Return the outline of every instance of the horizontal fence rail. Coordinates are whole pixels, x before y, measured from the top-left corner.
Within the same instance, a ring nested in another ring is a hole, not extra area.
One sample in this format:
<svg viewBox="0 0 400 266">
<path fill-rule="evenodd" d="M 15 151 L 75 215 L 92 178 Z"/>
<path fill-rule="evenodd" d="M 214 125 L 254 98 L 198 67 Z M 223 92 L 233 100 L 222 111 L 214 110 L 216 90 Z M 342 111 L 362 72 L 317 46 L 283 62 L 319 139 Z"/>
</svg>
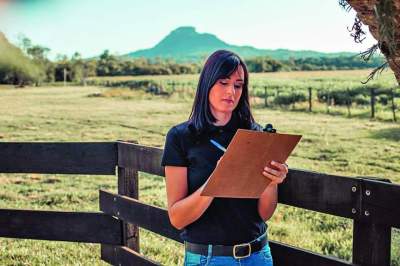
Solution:
<svg viewBox="0 0 400 266">
<path fill-rule="evenodd" d="M 323 255 L 313 252 L 285 244 L 270 240 L 269 241 L 271 252 L 273 257 L 274 265 L 281 266 L 302 266 L 306 265 L 313 266 L 313 265 L 318 266 L 357 266 L 357 264 L 353 264 L 333 257 Z"/>
<path fill-rule="evenodd" d="M 363 195 L 363 216 L 365 221 L 381 224 L 385 224 L 390 225 L 394 227 L 400 228 L 400 186 L 394 184 L 371 180 L 363 180 Z"/>
<path fill-rule="evenodd" d="M 46 143 L 0 142 L 0 173 L 41 173 L 64 174 L 101 174 L 118 176 L 118 194 L 100 190 L 99 197 L 100 212 L 71 212 L 24 210 L 0 209 L 0 237 L 6 237 L 96 243 L 101 243 L 101 259 L 114 265 L 160 265 L 139 253 L 139 241 L 138 226 L 181 243 L 180 232 L 170 224 L 167 210 L 138 201 L 138 171 L 163 176 L 164 169 L 161 165 L 162 149 L 119 141 L 115 142 L 58 143 Z M 279 186 L 278 195 L 279 203 L 332 215 L 353 219 L 353 259 L 352 263 L 274 241 L 269 241 L 276 266 L 324 265 L 333 266 L 356 265 L 390 265 L 390 243 L 392 227 L 400 228 L 400 207 L 395 203 L 400 202 L 400 186 L 368 178 L 352 178 L 295 169 L 291 169 L 284 183 Z"/>
<path fill-rule="evenodd" d="M 101 245 L 101 259 L 107 262 L 112 265 L 135 266 L 147 266 L 162 265 L 150 259 L 145 257 L 141 254 L 133 250 L 123 246 Z"/>
<path fill-rule="evenodd" d="M 294 169 L 290 169 L 285 182 L 278 186 L 278 197 L 279 203 L 311 210 L 352 219 L 357 218 L 358 213 L 353 213 L 352 209 L 359 208 L 359 202 L 358 191 L 360 191 L 360 187 L 359 180 L 354 178 L 348 178 L 344 177 Z"/>
<path fill-rule="evenodd" d="M 391 226 L 400 228 L 400 214 L 400 209 L 397 205 L 389 204 L 391 202 L 400 202 L 400 186 L 393 184 L 377 181 L 369 179 L 345 177 L 295 169 L 291 168 L 284 183 L 279 185 L 278 198 L 279 203 L 319 212 L 352 219 L 361 220 L 368 220 L 375 223 L 384 223 Z M 163 167 L 161 165 L 162 149 L 123 142 L 118 142 L 118 161 L 124 167 L 133 169 L 155 175 L 165 176 Z M 374 211 L 367 216 L 365 215 L 365 211 L 368 207 L 381 215 L 374 215 Z M 371 191 L 367 197 L 367 190 Z M 377 199 L 375 202 L 373 198 Z"/>
<path fill-rule="evenodd" d="M 115 167 L 117 163 L 117 153 L 116 144 L 112 142 L 61 142 L 57 143 L 43 142 L 30 143 L 18 142 L 0 142 L 0 173 L 27 173 L 60 174 L 82 174 L 105 175 L 115 175 Z"/>
<path fill-rule="evenodd" d="M 172 226 L 169 221 L 167 210 L 157 207 L 151 206 L 127 197 L 101 190 L 100 191 L 100 209 L 106 213 L 115 216 L 124 221 L 138 225 L 143 228 L 151 231 L 160 235 L 182 243 L 183 242 L 179 237 L 179 231 Z M 271 248 L 274 260 L 276 265 L 280 265 L 303 266 L 307 260 L 307 265 L 347 266 L 353 264 L 331 257 L 322 255 L 287 245 L 282 244 L 277 242 L 271 241 Z M 138 256 L 132 254 L 129 256 Z M 143 264 L 146 265 L 154 265 L 152 264 Z"/>
<path fill-rule="evenodd" d="M 131 168 L 140 171 L 152 174 L 161 176 L 165 176 L 164 169 L 161 165 L 161 159 L 163 152 L 163 150 L 159 148 L 144 146 L 137 144 L 133 144 L 125 142 L 117 142 L 118 156 L 118 166 L 125 168 Z"/>
<path fill-rule="evenodd" d="M 112 215 L 127 222 L 138 225 L 143 228 L 151 231 L 163 236 L 174 240 L 178 242 L 183 243 L 179 235 L 180 231 L 173 227 L 170 222 L 167 211 L 164 209 L 146 204 L 134 199 L 105 191 L 100 190 L 100 210 L 107 214 Z"/>
<path fill-rule="evenodd" d="M 75 242 L 96 243 L 102 243 L 118 245 L 122 244 L 121 233 L 121 221 L 109 215 L 99 212 L 72 212 L 50 211 L 26 210 L 0 209 L 0 237 L 6 237 L 30 239 L 51 240 Z"/>
</svg>

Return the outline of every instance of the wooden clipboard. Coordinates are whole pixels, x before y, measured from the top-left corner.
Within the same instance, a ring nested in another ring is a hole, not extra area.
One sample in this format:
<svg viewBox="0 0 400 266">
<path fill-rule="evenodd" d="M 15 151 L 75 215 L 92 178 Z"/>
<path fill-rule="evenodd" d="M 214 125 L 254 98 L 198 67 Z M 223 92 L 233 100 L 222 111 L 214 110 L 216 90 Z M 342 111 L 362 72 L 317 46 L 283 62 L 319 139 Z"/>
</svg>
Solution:
<svg viewBox="0 0 400 266">
<path fill-rule="evenodd" d="M 221 160 L 212 173 L 208 182 L 200 195 L 208 196 L 234 198 L 259 198 L 261 194 L 271 181 L 262 174 L 263 168 L 268 164 L 272 168 L 270 162 L 274 160 L 282 163 L 285 162 L 301 138 L 301 135 L 296 135 L 275 133 L 238 129 Z"/>
</svg>

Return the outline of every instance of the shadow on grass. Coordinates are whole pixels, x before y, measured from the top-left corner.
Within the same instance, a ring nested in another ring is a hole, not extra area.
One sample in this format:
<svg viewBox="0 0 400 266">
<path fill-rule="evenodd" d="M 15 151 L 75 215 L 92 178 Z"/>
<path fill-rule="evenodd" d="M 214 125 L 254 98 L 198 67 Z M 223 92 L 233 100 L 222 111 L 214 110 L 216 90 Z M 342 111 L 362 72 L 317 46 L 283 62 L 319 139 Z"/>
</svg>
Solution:
<svg viewBox="0 0 400 266">
<path fill-rule="evenodd" d="M 371 132 L 371 137 L 377 139 L 385 139 L 395 141 L 400 141 L 400 125 L 399 127 L 389 128 L 378 130 L 377 130 L 372 133 Z"/>
</svg>

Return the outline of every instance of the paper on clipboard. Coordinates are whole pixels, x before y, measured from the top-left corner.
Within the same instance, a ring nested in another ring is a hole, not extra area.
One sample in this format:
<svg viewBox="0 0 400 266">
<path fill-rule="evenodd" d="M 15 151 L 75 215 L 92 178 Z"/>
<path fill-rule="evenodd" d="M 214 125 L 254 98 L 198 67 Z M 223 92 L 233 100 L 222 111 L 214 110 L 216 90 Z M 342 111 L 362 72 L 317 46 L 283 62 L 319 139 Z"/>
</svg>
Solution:
<svg viewBox="0 0 400 266">
<path fill-rule="evenodd" d="M 275 133 L 238 129 L 221 160 L 212 173 L 209 180 L 201 194 L 201 195 L 206 196 L 237 198 L 259 198 L 261 194 L 270 182 L 262 173 L 263 169 L 268 164 L 273 168 L 270 164 L 272 160 L 280 162 L 285 162 L 301 138 L 301 135 L 296 135 Z"/>
</svg>

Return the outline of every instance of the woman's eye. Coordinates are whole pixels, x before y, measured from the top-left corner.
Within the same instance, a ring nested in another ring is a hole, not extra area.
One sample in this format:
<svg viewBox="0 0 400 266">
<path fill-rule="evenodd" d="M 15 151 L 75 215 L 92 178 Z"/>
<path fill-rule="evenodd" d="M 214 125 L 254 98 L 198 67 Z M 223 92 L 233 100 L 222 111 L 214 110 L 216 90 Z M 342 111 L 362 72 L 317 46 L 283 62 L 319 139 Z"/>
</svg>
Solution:
<svg viewBox="0 0 400 266">
<path fill-rule="evenodd" d="M 241 89 L 242 87 L 242 85 L 235 85 L 235 89 Z"/>
<path fill-rule="evenodd" d="M 229 84 L 228 83 L 223 81 L 220 81 L 220 84 L 225 85 Z"/>
</svg>

